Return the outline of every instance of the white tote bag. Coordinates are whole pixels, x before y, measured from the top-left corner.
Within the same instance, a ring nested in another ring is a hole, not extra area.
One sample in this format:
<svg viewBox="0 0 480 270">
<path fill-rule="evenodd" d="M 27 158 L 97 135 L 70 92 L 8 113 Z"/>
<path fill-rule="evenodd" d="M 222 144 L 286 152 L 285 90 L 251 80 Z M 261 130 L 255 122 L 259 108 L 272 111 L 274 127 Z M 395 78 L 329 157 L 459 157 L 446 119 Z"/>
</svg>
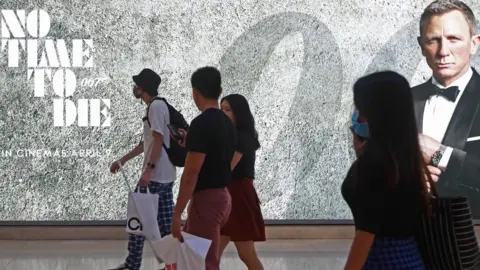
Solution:
<svg viewBox="0 0 480 270">
<path fill-rule="evenodd" d="M 163 267 L 165 266 L 164 261 L 159 255 L 156 251 L 152 242 L 157 241 L 158 241 L 158 238 L 154 239 L 146 237 L 147 242 L 151 247 L 156 258 L 158 263 Z M 119 162 L 118 161 L 119 168 L 124 180 L 126 185 L 127 185 L 129 191 L 129 195 L 136 192 L 133 192 L 125 172 L 121 163 Z M 136 204 L 137 201 L 133 198 L 136 196 L 129 196 L 129 198 L 132 197 L 132 201 L 130 204 L 130 201 L 128 207 L 133 207 L 139 217 L 138 219 L 142 221 L 145 220 L 142 216 L 143 215 L 138 215 L 139 212 L 141 213 L 143 212 L 138 211 L 137 212 L 138 206 L 140 204 Z M 157 226 L 157 230 L 154 230 L 160 234 L 158 226 L 158 223 L 155 222 L 155 226 Z M 155 206 L 158 211 L 158 199 L 156 205 Z M 142 225 L 142 231 L 145 231 L 144 227 Z M 156 213 L 155 215 L 155 220 L 156 222 Z M 148 188 L 147 191 L 148 193 Z M 127 211 L 128 213 L 128 208 Z M 157 197 L 158 198 L 158 194 Z"/>
<path fill-rule="evenodd" d="M 150 193 L 149 189 L 147 187 L 147 193 L 133 192 L 129 192 L 127 211 L 127 219 L 126 232 L 144 236 L 151 240 L 156 240 L 161 238 L 160 232 L 157 219 L 159 195 Z"/>
<path fill-rule="evenodd" d="M 208 251 L 211 245 L 211 240 L 203 238 L 185 232 L 181 232 L 184 239 L 184 243 L 181 243 L 171 235 L 165 237 L 158 241 L 154 241 L 152 247 L 156 253 L 164 260 L 166 266 L 166 270 L 205 270 L 205 259 Z"/>
</svg>

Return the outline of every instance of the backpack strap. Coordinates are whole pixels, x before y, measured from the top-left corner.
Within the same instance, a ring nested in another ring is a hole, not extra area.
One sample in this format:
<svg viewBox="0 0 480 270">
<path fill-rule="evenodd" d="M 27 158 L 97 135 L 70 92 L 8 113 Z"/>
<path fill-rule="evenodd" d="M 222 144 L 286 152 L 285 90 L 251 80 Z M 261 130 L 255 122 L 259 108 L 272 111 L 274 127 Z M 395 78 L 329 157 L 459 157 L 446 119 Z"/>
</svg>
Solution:
<svg viewBox="0 0 480 270">
<path fill-rule="evenodd" d="M 167 105 L 168 107 L 168 104 L 165 98 L 162 98 L 158 96 L 155 96 L 150 102 L 147 106 L 147 109 L 146 116 L 142 118 L 142 121 L 145 121 L 145 119 L 150 127 L 152 127 L 151 126 L 148 115 L 149 113 L 149 109 L 151 104 L 156 100 L 160 100 L 164 101 Z M 163 143 L 163 147 L 166 149 L 168 149 L 165 144 L 166 143 Z M 165 141 L 165 138 L 164 139 Z"/>
<path fill-rule="evenodd" d="M 151 126 L 148 115 L 149 115 L 149 111 L 150 105 L 154 102 L 152 101 L 159 100 L 164 100 L 164 99 L 157 96 L 155 96 L 150 102 L 147 106 L 147 109 L 146 116 L 142 118 L 142 121 L 145 121 L 146 120 L 149 126 Z"/>
</svg>

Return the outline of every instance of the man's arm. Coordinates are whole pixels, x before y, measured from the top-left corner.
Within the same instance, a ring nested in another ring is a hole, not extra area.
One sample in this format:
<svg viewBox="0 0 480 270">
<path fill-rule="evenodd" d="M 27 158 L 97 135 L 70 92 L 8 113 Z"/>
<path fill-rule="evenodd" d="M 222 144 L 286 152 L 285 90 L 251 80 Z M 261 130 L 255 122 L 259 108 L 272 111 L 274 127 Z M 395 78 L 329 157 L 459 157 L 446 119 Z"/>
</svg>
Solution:
<svg viewBox="0 0 480 270">
<path fill-rule="evenodd" d="M 161 157 L 162 149 L 164 141 L 164 135 L 166 131 L 166 125 L 165 120 L 168 114 L 166 110 L 168 110 L 167 106 L 162 102 L 158 101 L 154 101 L 150 104 L 150 108 L 148 114 L 150 125 L 150 130 L 154 139 L 152 146 L 152 150 L 149 157 L 147 157 L 147 161 L 155 165 Z"/>
<path fill-rule="evenodd" d="M 447 178 L 452 180 L 446 181 L 445 185 L 453 187 L 463 186 L 470 189 L 480 192 L 480 159 L 473 155 L 469 154 L 462 150 L 458 149 L 452 149 L 451 155 L 449 157 L 448 166 L 445 172 L 451 176 Z"/>
<path fill-rule="evenodd" d="M 462 150 L 444 146 L 437 141 L 430 137 L 425 135 L 420 135 L 420 142 L 426 163 L 430 163 L 433 155 L 440 149 L 445 148 L 444 152 L 437 167 L 444 171 L 444 177 L 437 184 L 447 187 L 455 188 L 462 186 L 480 192 L 480 178 L 477 176 L 480 175 L 480 159 L 477 157 Z"/>
<path fill-rule="evenodd" d="M 164 139 L 163 135 L 158 132 L 153 130 L 152 132 L 154 139 L 152 146 L 152 150 L 150 154 L 150 156 L 148 160 L 151 163 L 156 164 L 158 160 L 159 160 L 161 156 Z"/>
<path fill-rule="evenodd" d="M 443 150 L 443 155 L 438 165 L 438 168 L 444 171 L 445 171 L 448 165 L 454 149 L 450 147 L 448 147 L 441 145 L 440 149 L 445 148 L 445 150 Z"/>
<path fill-rule="evenodd" d="M 140 143 L 129 152 L 125 155 L 119 160 L 121 163 L 123 165 L 130 160 L 134 158 L 143 153 L 143 141 L 140 142 Z"/>
<path fill-rule="evenodd" d="M 198 180 L 199 175 L 209 149 L 209 142 L 210 138 L 208 121 L 202 118 L 193 120 L 189 129 L 187 138 L 186 139 L 186 147 L 188 150 L 185 162 L 185 164 L 181 179 L 180 187 L 174 211 L 174 219 L 179 219 L 185 209 L 188 202 L 192 197 Z"/>
<path fill-rule="evenodd" d="M 175 206 L 174 212 L 174 216 L 179 217 L 181 216 L 193 194 L 198 178 L 198 177 L 206 156 L 206 154 L 197 152 L 188 152 L 186 157 L 184 170 L 182 174 L 179 192 Z"/>
</svg>

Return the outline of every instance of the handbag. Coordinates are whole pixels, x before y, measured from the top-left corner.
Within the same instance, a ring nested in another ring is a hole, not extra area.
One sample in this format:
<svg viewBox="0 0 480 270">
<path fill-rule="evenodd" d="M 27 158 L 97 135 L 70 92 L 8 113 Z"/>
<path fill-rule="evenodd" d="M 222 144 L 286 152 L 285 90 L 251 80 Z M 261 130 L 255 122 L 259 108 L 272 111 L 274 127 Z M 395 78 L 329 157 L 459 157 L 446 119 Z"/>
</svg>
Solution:
<svg viewBox="0 0 480 270">
<path fill-rule="evenodd" d="M 157 219 L 158 211 L 158 204 L 159 198 L 158 194 L 152 194 L 147 187 L 146 189 L 147 193 L 140 193 L 139 189 L 133 192 L 129 192 L 127 210 L 127 218 L 126 231 L 129 233 L 144 236 L 149 239 L 154 240 L 162 238 L 161 235 Z"/>
<path fill-rule="evenodd" d="M 180 270 L 184 269 L 189 270 L 205 270 L 206 266 L 205 261 L 208 251 L 211 246 L 212 240 L 186 233 L 187 232 L 181 232 L 185 242 L 182 243 L 170 234 L 159 240 L 154 241 L 152 247 L 164 260 L 166 265 L 165 270 Z"/>
<path fill-rule="evenodd" d="M 154 248 L 153 239 L 148 237 L 145 237 L 145 239 L 149 244 L 153 251 L 155 257 L 157 261 L 160 265 L 164 264 L 164 263 L 163 259 L 159 256 L 157 251 Z M 120 171 L 123 177 L 125 183 L 128 188 L 129 193 L 133 192 L 132 191 L 132 189 L 128 180 L 128 178 L 125 172 L 121 163 L 122 162 L 118 162 L 119 167 L 119 171 Z"/>
<path fill-rule="evenodd" d="M 475 228 L 467 198 L 465 196 L 443 197 L 438 196 L 434 183 L 430 182 L 431 196 L 429 197 L 428 210 L 422 216 L 419 225 L 416 237 L 419 249 L 427 270 L 476 270 L 480 269 L 480 250 L 475 233 Z"/>
</svg>

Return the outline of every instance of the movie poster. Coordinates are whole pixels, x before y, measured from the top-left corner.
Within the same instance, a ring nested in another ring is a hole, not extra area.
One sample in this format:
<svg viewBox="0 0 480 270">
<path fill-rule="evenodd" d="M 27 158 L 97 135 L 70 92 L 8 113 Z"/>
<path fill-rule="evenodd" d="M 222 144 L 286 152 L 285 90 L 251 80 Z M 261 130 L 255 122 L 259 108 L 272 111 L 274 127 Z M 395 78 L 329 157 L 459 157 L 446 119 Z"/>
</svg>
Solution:
<svg viewBox="0 0 480 270">
<path fill-rule="evenodd" d="M 136 1 L 119 0 L 93 1 L 20 1 L 4 0 L 0 6 L 0 84 L 0 221 L 113 221 L 126 219 L 128 189 L 120 174 L 110 174 L 110 164 L 138 144 L 142 136 L 142 119 L 146 106 L 132 95 L 132 76 L 149 67 L 163 78 L 158 91 L 190 121 L 199 113 L 193 102 L 190 75 L 198 68 L 209 64 L 221 70 L 224 94 L 239 93 L 247 97 L 256 121 L 261 147 L 257 153 L 255 183 L 265 220 L 350 220 L 352 216 L 340 193 L 340 186 L 354 158 L 351 135 L 349 129 L 352 104 L 352 85 L 359 77 L 378 70 L 389 69 L 401 73 L 415 87 L 431 80 L 432 74 L 418 43 L 420 14 L 430 1 L 372 1 L 367 4 L 352 0 L 343 3 L 310 1 Z M 460 193 L 468 197 L 476 220 L 480 217 L 480 181 L 480 95 L 476 100 L 460 97 L 441 142 L 452 149 L 450 155 L 458 161 L 451 170 L 447 169 L 441 183 L 445 194 Z M 124 165 L 130 184 L 135 185 L 141 173 L 142 156 Z M 435 125 L 424 119 L 426 100 L 417 100 L 417 121 L 422 123 L 421 128 L 435 129 Z M 480 1 L 465 1 L 478 17 L 480 10 Z M 471 60 L 471 67 L 480 71 L 480 58 L 477 53 Z M 182 168 L 178 168 L 174 190 L 176 196 Z M 469 86 L 471 91 L 480 93 L 480 81 Z"/>
</svg>

